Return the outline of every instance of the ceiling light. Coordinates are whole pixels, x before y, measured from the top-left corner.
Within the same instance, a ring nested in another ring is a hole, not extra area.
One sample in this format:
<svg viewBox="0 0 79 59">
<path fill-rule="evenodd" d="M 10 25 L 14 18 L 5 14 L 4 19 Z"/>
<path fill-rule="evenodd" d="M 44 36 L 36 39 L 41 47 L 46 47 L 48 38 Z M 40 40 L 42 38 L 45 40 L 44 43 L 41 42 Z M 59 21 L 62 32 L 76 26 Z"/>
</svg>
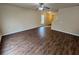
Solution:
<svg viewBox="0 0 79 59">
<path fill-rule="evenodd" d="M 41 12 L 44 8 L 43 7 L 39 7 L 39 9 Z"/>
</svg>

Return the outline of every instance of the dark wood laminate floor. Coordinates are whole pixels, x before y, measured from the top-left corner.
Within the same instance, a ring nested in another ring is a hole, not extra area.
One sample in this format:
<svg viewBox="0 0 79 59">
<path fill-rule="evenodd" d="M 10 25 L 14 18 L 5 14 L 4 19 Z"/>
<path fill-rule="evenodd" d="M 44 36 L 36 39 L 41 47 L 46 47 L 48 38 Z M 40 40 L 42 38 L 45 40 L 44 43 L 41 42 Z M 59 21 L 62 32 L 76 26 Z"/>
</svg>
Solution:
<svg viewBox="0 0 79 59">
<path fill-rule="evenodd" d="M 56 31 L 50 29 L 52 28 L 49 27 L 41 27 L 37 28 L 25 31 L 10 35 L 5 36 L 2 38 L 1 47 L 1 51 L 0 49 L 1 53 L 1 54 L 10 55 L 30 55 L 28 54 L 33 55 L 41 55 L 39 54 L 44 55 L 52 55 L 50 54 L 56 55 L 54 54 L 61 55 L 69 55 L 74 54 L 72 55 L 78 54 L 79 56 L 79 37 L 71 35 Z"/>
</svg>

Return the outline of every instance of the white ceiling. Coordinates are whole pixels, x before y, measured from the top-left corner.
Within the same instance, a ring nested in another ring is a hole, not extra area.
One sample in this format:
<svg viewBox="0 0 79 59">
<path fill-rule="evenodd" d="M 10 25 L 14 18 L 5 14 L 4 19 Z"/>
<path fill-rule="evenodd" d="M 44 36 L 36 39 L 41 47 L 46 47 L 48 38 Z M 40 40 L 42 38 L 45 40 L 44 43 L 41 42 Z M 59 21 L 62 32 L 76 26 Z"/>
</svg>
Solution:
<svg viewBox="0 0 79 59">
<path fill-rule="evenodd" d="M 79 3 L 45 3 L 45 6 L 47 6 L 51 8 L 52 9 L 57 9 L 70 7 L 77 6 L 79 5 Z M 10 5 L 14 5 L 20 7 L 26 8 L 35 9 L 39 7 L 39 3 L 10 3 Z"/>
<path fill-rule="evenodd" d="M 53 8 L 61 8 L 70 7 L 74 6 L 79 5 L 79 3 L 45 3 L 45 5 L 50 7 Z M 12 3 L 12 5 L 14 5 L 27 8 L 33 8 L 38 7 L 39 4 L 37 3 Z"/>
<path fill-rule="evenodd" d="M 52 3 L 47 5 L 52 8 L 59 8 L 57 9 L 61 8 L 64 8 L 69 7 L 78 6 L 79 4 L 79 3 Z"/>
</svg>

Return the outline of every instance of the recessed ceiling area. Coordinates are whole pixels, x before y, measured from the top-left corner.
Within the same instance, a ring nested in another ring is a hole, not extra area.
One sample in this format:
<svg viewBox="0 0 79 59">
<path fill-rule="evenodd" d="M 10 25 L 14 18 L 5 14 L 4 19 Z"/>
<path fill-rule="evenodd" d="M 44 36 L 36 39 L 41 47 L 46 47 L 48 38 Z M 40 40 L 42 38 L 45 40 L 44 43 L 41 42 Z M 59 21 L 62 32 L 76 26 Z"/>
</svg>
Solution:
<svg viewBox="0 0 79 59">
<path fill-rule="evenodd" d="M 59 9 L 64 8 L 76 6 L 79 6 L 79 3 L 44 3 L 45 6 L 48 7 L 53 11 L 55 11 Z M 2 3 L 4 4 L 0 4 L 1 5 L 11 5 L 24 8 L 31 9 L 38 10 L 38 9 L 40 5 L 40 3 Z"/>
<path fill-rule="evenodd" d="M 79 3 L 45 3 L 44 5 L 51 8 L 52 9 L 57 9 L 70 7 L 77 6 L 79 5 Z M 26 8 L 35 9 L 39 7 L 39 3 L 11 3 L 9 4 L 14 5 L 20 7 Z"/>
</svg>

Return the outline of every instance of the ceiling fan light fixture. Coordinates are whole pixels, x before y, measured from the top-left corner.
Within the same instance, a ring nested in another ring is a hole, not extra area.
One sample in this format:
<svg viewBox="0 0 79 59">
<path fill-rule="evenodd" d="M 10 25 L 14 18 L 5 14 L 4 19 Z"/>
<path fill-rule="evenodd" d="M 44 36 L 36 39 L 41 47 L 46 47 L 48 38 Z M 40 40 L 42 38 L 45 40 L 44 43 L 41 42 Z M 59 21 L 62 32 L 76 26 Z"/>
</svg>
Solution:
<svg viewBox="0 0 79 59">
<path fill-rule="evenodd" d="M 39 7 L 39 9 L 41 12 L 44 8 L 43 7 Z"/>
</svg>

